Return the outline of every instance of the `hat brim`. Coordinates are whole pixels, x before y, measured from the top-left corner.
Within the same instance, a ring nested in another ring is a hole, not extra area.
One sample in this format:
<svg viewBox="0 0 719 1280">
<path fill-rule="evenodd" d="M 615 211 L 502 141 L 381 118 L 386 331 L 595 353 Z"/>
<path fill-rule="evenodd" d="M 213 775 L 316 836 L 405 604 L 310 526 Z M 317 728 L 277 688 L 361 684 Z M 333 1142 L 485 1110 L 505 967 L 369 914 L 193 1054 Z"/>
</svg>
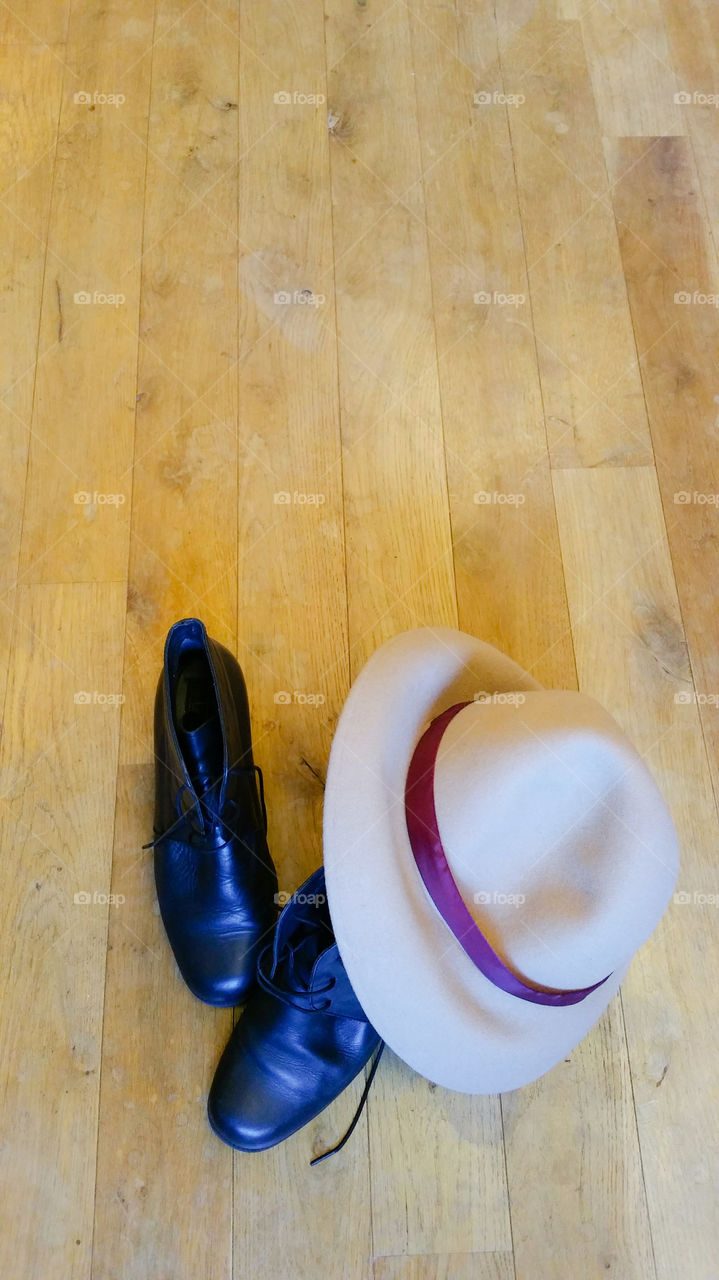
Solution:
<svg viewBox="0 0 719 1280">
<path fill-rule="evenodd" d="M 404 786 L 413 750 L 429 722 L 449 706 L 484 693 L 527 692 L 543 688 L 528 673 L 492 646 L 450 628 L 425 628 L 401 633 L 381 646 L 361 671 L 342 710 L 332 744 L 324 799 L 323 842 L 328 902 L 337 944 L 351 983 L 370 1022 L 395 1053 L 420 1074 L 445 1087 L 468 1093 L 493 1093 L 516 1089 L 538 1078 L 566 1056 L 596 1022 L 616 992 L 629 966 L 625 964 L 581 1003 L 557 1008 L 532 1004 L 498 989 L 476 968 L 434 907 L 420 878 L 409 843 L 404 812 Z"/>
</svg>

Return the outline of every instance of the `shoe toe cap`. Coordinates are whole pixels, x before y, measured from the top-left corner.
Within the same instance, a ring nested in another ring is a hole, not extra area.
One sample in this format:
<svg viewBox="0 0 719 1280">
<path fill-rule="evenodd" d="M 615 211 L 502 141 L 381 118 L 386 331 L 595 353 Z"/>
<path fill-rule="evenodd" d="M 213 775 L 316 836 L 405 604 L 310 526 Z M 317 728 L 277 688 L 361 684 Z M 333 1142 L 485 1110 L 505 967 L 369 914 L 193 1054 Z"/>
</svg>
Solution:
<svg viewBox="0 0 719 1280">
<path fill-rule="evenodd" d="M 195 940 L 188 946 L 186 940 L 172 947 L 182 976 L 194 995 L 205 1003 L 221 1007 L 236 1006 L 244 1001 L 255 981 L 258 942 L 257 933 L 230 934 L 222 937 L 210 936 Z"/>
<path fill-rule="evenodd" d="M 288 1099 L 278 1091 L 277 1084 L 251 1057 L 240 1052 L 230 1056 L 226 1054 L 220 1062 L 209 1093 L 207 1109 L 209 1122 L 216 1135 L 224 1142 L 241 1151 L 252 1152 L 264 1150 L 282 1141 L 297 1128 L 297 1117 L 288 1103 Z"/>
</svg>

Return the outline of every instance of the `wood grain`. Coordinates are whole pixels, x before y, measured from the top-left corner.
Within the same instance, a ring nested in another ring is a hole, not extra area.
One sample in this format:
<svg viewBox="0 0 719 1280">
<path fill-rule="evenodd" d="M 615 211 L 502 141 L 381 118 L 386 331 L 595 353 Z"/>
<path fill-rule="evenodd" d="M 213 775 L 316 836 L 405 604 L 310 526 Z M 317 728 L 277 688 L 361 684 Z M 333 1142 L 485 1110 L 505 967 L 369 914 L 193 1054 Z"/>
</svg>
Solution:
<svg viewBox="0 0 719 1280">
<path fill-rule="evenodd" d="M 676 73 L 676 92 L 683 96 L 679 108 L 684 127 L 676 131 L 690 137 L 701 182 L 702 193 L 708 212 L 715 253 L 719 248 L 719 184 L 717 180 L 718 157 L 717 142 L 717 106 L 714 51 L 719 43 L 719 11 L 712 0 L 689 0 L 681 6 L 662 0 L 662 11 L 669 47 L 669 56 Z"/>
<path fill-rule="evenodd" d="M 203 1006 L 186 990 L 171 956 L 156 903 L 152 853 L 140 849 L 152 826 L 154 795 L 153 765 L 122 765 L 119 771 L 111 890 L 118 904 L 111 911 L 108 942 L 107 991 L 104 1024 L 93 1261 L 92 1280 L 114 1280 L 151 1275 L 160 1262 L 162 1278 L 206 1276 L 208 1280 L 224 1280 L 231 1275 L 231 1152 L 216 1139 L 206 1120 L 206 1095 L 231 1025 L 228 1011 Z M 212 1230 L 194 1228 L 201 1220 L 214 1225 Z"/>
<path fill-rule="evenodd" d="M 137 413 L 134 449 L 124 474 L 133 494 L 124 680 L 127 700 L 123 715 L 113 886 L 127 900 L 111 919 L 92 1280 L 128 1280 L 147 1276 L 159 1256 L 168 1280 L 226 1280 L 232 1269 L 232 1153 L 215 1139 L 206 1121 L 206 1098 L 214 1068 L 232 1024 L 230 1010 L 212 1010 L 193 998 L 181 981 L 159 919 L 150 853 L 140 848 L 152 835 L 153 702 L 166 630 L 178 617 L 200 613 L 214 638 L 236 647 L 236 355 L 237 305 L 232 273 L 236 253 L 237 139 L 236 112 L 226 104 L 237 101 L 237 52 L 218 16 L 196 5 L 181 22 L 182 6 L 170 3 L 158 6 L 162 36 L 153 48 L 143 243 L 126 267 L 128 278 L 141 273 L 143 301 L 137 345 Z M 214 1229 L 177 1231 L 199 1213 Z M 202 538 L 192 526 L 198 511 L 209 514 Z"/>
<path fill-rule="evenodd" d="M 24 45 L 40 54 L 44 47 L 53 46 L 50 51 L 58 66 L 62 65 L 67 34 L 70 0 L 57 0 L 51 5 L 45 0 L 24 0 L 23 5 L 4 1 L 0 7 L 0 43 L 4 46 Z M 26 65 L 32 65 L 34 56 Z"/>
<path fill-rule="evenodd" d="M 712 585 L 719 581 L 719 542 L 717 538 L 717 504 L 719 500 L 719 453 L 717 449 L 716 365 L 719 352 L 719 315 L 711 300 L 719 294 L 719 274 L 689 140 L 661 139 L 648 151 L 632 140 L 619 140 L 609 149 L 611 166 L 619 178 L 613 194 L 629 298 L 641 359 L 642 375 L 656 457 L 657 473 L 695 681 L 703 730 L 707 740 L 715 790 L 719 790 L 719 722 L 709 696 L 719 691 L 719 652 L 714 642 L 716 627 L 716 595 Z"/>
<path fill-rule="evenodd" d="M 683 1272 L 707 1280 L 716 1271 L 716 1219 L 713 1211 L 719 1155 L 719 1141 L 711 1117 L 718 1097 L 713 1065 L 716 1028 L 714 995 L 696 975 L 716 973 L 719 955 L 716 926 L 715 861 L 717 818 L 697 707 L 686 695 L 694 692 L 656 477 L 652 467 L 631 472 L 567 472 L 554 476 L 581 688 L 610 709 L 644 758 L 667 799 L 680 838 L 681 867 L 676 896 L 656 933 L 636 956 L 622 990 L 634 1100 L 657 1277 L 666 1280 Z M 642 1214 L 634 1223 L 618 1224 L 615 1239 L 635 1251 L 639 1243 L 648 1251 Z M 649 1274 L 637 1256 L 620 1265 L 619 1275 Z M 618 1203 L 639 1208 L 633 1194 Z"/>
<path fill-rule="evenodd" d="M 602 132 L 609 137 L 677 135 L 686 133 L 686 116 L 675 100 L 677 89 L 675 69 L 671 62 L 662 9 L 661 0 L 615 0 L 609 5 L 597 6 L 584 0 L 579 7 L 582 35 L 587 54 L 588 67 Z"/>
<path fill-rule="evenodd" d="M 4 514 L 0 528 L 0 652 L 10 654 L 14 593 L 18 570 L 38 345 L 38 317 L 42 292 L 56 137 L 62 90 L 62 64 L 49 50 L 37 49 L 29 56 L 18 56 L 18 51 L 0 42 L 1 73 L 4 90 L 0 113 L 0 234 L 4 248 L 2 288 L 6 302 L 0 313 L 0 420 L 3 445 L 3 465 L 0 471 L 0 508 Z M 0 665 L 0 706 L 3 702 L 8 668 L 6 661 Z"/>
<path fill-rule="evenodd" d="M 240 299 L 238 561 L 240 658 L 247 672 L 253 705 L 261 709 L 256 734 L 256 757 L 266 770 L 271 845 L 284 895 L 296 888 L 321 862 L 322 787 L 334 723 L 348 684 L 345 576 L 332 254 L 323 9 L 315 0 L 285 3 L 256 0 L 242 5 L 240 31 L 239 295 Z M 288 1269 L 320 1280 L 371 1275 L 370 1170 L 356 1152 L 367 1150 L 365 1120 L 347 1150 L 312 1170 L 309 1159 L 332 1146 L 344 1132 L 360 1099 L 362 1075 L 323 1115 L 281 1146 L 262 1154 L 235 1156 L 235 1275 L 283 1275 Z"/>
<path fill-rule="evenodd" d="M 148 109 L 149 65 L 139 59 L 153 31 L 144 5 L 115 2 L 98 8 L 83 1 L 72 6 L 64 58 L 66 64 L 41 307 L 39 348 L 20 560 L 20 571 L 28 582 L 120 580 L 126 577 L 131 491 L 122 478 L 131 462 L 140 270 L 122 276 L 129 261 L 138 258 L 142 232 L 141 194 L 146 160 L 143 131 Z"/>
<path fill-rule="evenodd" d="M 608 186 L 600 130 L 580 32 L 575 24 L 551 22 L 541 8 L 518 31 L 509 25 L 510 10 L 504 3 L 497 7 L 506 15 L 509 32 L 501 47 L 505 92 L 527 99 L 508 110 L 528 265 L 529 288 L 552 463 L 553 467 L 645 464 L 652 459 L 641 384 L 611 204 L 605 197 Z"/>
<path fill-rule="evenodd" d="M 0 1271 L 7 1276 L 43 1276 L 50 1280 L 86 1280 L 90 1270 L 112 839 L 120 707 L 124 589 L 116 583 L 18 587 L 4 736 L 1 745 L 3 885 L 0 937 L 0 980 L 3 991 L 3 1047 L 0 1083 L 3 1135 L 0 1163 L 4 1226 L 0 1234 Z"/>
<path fill-rule="evenodd" d="M 475 1280 L 479 1276 L 484 1280 L 514 1280 L 514 1267 L 511 1253 L 485 1253 L 483 1254 L 425 1255 L 405 1258 L 395 1257 L 376 1258 L 374 1266 L 374 1280 Z"/>
<path fill-rule="evenodd" d="M 717 1279 L 716 852 L 719 785 L 717 614 L 719 187 L 715 69 L 719 11 L 713 0 L 242 0 L 0 0 L 0 429 L 2 433 L 0 568 L 0 895 L 2 1275 L 60 1280 L 280 1280 L 438 1280 Z M 456 624 L 507 651 L 548 686 L 590 691 L 621 721 L 667 795 L 683 847 L 677 896 L 604 1016 L 569 1058 L 529 1088 L 499 1097 L 468 1097 L 436 1088 L 387 1053 L 354 1138 L 338 1156 L 312 1170 L 308 1160 L 342 1135 L 360 1097 L 362 1077 L 291 1141 L 259 1156 L 230 1152 L 208 1129 L 204 1100 L 234 1015 L 200 1005 L 182 985 L 158 916 L 149 852 L 153 780 L 152 704 L 168 626 L 194 614 L 240 658 L 250 692 L 255 754 L 264 771 L 279 889 L 287 895 L 320 863 L 323 784 L 334 729 L 351 681 L 382 640 L 416 625 Z M 74 302 L 81 291 L 123 294 L 122 304 Z"/>
<path fill-rule="evenodd" d="M 413 4 L 412 40 L 415 74 L 427 88 L 418 97 L 426 219 L 460 626 L 503 649 L 547 684 L 573 681 L 573 658 L 547 451 L 547 443 L 507 111 L 475 102 L 475 94 L 503 91 L 492 6 L 482 2 L 465 7 L 460 17 L 425 2 Z"/>
</svg>

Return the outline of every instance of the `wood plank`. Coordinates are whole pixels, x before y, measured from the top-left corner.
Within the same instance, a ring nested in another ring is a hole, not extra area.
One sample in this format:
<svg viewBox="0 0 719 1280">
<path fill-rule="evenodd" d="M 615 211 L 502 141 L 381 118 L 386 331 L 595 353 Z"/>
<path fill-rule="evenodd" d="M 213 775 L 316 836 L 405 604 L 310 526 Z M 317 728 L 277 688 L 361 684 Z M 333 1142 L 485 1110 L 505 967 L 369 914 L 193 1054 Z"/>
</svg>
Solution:
<svg viewBox="0 0 719 1280">
<path fill-rule="evenodd" d="M 348 576 L 356 586 L 349 599 L 353 672 L 391 634 L 414 625 L 457 622 L 431 292 L 420 177 L 421 165 L 407 11 L 401 6 L 387 6 L 371 25 L 360 11 L 348 16 L 338 3 L 328 8 L 327 45 L 331 71 L 329 105 L 332 139 L 332 174 Z"/>
<path fill-rule="evenodd" d="M 434 318 L 436 328 L 460 627 L 496 645 L 549 684 L 573 679 L 573 658 L 548 459 L 546 437 L 507 113 L 473 103 L 476 83 L 486 92 L 502 92 L 492 5 L 483 1 L 464 8 L 461 14 L 414 0 L 412 32 L 415 73 L 425 87 L 418 100 Z"/>
<path fill-rule="evenodd" d="M 135 368 L 139 270 L 122 277 L 128 262 L 138 258 L 143 216 L 138 197 L 145 173 L 144 121 L 148 112 L 149 64 L 139 59 L 152 37 L 152 18 L 138 1 L 130 7 L 120 0 L 98 7 L 85 0 L 76 0 L 72 7 L 65 59 L 69 67 L 64 79 L 40 328 L 41 359 L 38 363 L 20 565 L 28 582 L 119 580 L 126 575 L 131 490 L 122 476 L 130 461 L 135 403 Z M 119 106 L 93 98 L 95 94 L 126 98 Z"/>
<path fill-rule="evenodd" d="M 715 254 L 719 252 L 719 162 L 717 156 L 717 113 L 716 50 L 719 46 L 719 10 L 712 0 L 688 0 L 681 5 L 662 0 L 662 7 L 672 60 L 676 70 L 676 90 L 682 96 L 679 108 L 685 126 L 677 132 L 686 133 L 690 137 L 712 230 Z"/>
<path fill-rule="evenodd" d="M 0 4 L 0 46 L 24 45 L 33 48 L 44 62 L 47 51 L 51 53 L 59 69 L 62 65 L 64 54 L 63 46 L 66 41 L 70 0 L 56 0 L 50 5 L 44 0 L 23 0 L 22 5 Z M 50 51 L 46 46 L 54 46 Z"/>
<path fill-rule="evenodd" d="M 121 687 L 121 647 L 124 586 L 112 584 L 18 587 L 4 736 L 0 748 L 2 791 L 2 884 L 0 890 L 0 979 L 3 990 L 4 1046 L 0 1069 L 0 1102 L 3 1118 L 0 1179 L 6 1228 L 0 1234 L 0 1272 L 7 1276 L 42 1276 L 48 1280 L 87 1280 L 90 1262 L 108 904 Z"/>
<path fill-rule="evenodd" d="M 547 1280 L 571 1280 L 578 1276 L 599 1276 L 606 1272 L 628 1279 L 640 1275 L 648 1280 L 655 1275 L 625 1034 L 620 1001 L 617 996 L 596 1026 L 568 1057 L 534 1085 L 502 1096 L 502 1103 L 517 1280 L 532 1280 L 539 1274 Z"/>
<path fill-rule="evenodd" d="M 427 1255 L 406 1258 L 394 1257 L 381 1257 L 374 1260 L 374 1280 L 478 1280 L 514 1280 L 514 1266 L 511 1252 L 501 1253 Z"/>
<path fill-rule="evenodd" d="M 508 111 L 528 266 L 532 321 L 536 337 L 542 390 L 553 467 L 648 464 L 652 458 L 643 396 L 611 204 L 606 198 L 608 184 L 599 128 L 580 31 L 575 23 L 559 23 L 549 18 L 543 7 L 516 32 L 509 25 L 511 6 L 497 6 L 510 31 L 501 48 L 505 93 L 524 95 L 526 101 Z"/>
<path fill-rule="evenodd" d="M 334 321 L 323 4 L 253 0 L 241 7 L 240 87 L 240 364 L 239 643 L 258 724 L 258 757 L 266 772 L 271 842 L 282 892 L 289 893 L 320 863 L 322 786 L 333 726 L 347 688 L 347 650 L 336 344 Z M 293 1138 L 266 1153 L 235 1157 L 235 1275 L 285 1275 L 290 1257 L 293 1271 L 323 1280 L 371 1275 L 371 1227 L 365 1119 L 345 1151 L 313 1170 L 308 1161 L 341 1137 L 358 1103 L 363 1082 L 361 1077 L 335 1103 Z"/>
<path fill-rule="evenodd" d="M 420 1254 L 449 1253 L 462 1244 L 461 1252 L 490 1252 L 511 1250 L 511 1240 L 501 1122 L 498 1098 L 463 1094 L 444 1089 L 417 1075 L 389 1051 L 385 1051 L 370 1097 L 370 1144 L 374 1249 L 380 1254 Z M 475 1246 L 473 1251 L 463 1248 L 468 1240 Z"/>
<path fill-rule="evenodd" d="M 214 637 L 234 650 L 236 641 L 237 473 L 237 341 L 238 307 L 236 292 L 238 164 L 237 18 L 230 17 L 226 3 L 216 13 L 175 0 L 165 0 L 156 12 L 159 35 L 153 50 L 153 80 L 143 240 L 137 260 L 127 261 L 128 275 L 142 267 L 142 292 L 137 363 L 137 413 L 134 452 L 122 478 L 133 491 L 126 662 L 127 701 L 121 749 L 122 763 L 151 762 L 153 700 L 165 634 L 173 621 L 185 616 L 201 616 Z"/>
<path fill-rule="evenodd" d="M 104 1020 L 93 1269 L 94 1280 L 116 1280 L 153 1275 L 182 1280 L 201 1276 L 207 1280 L 228 1280 L 231 1275 L 231 1152 L 216 1139 L 206 1120 L 206 1095 L 231 1025 L 230 1012 L 203 1005 L 188 992 L 172 959 L 156 903 L 152 853 L 140 849 L 153 825 L 154 771 L 152 764 L 122 765 L 119 771 L 111 891 L 119 904 L 111 910 L 108 940 L 106 1008 Z"/>
<path fill-rule="evenodd" d="M 351 658 L 353 676 L 381 641 L 407 627 L 457 622 L 425 213 L 420 179 L 422 166 L 414 79 L 421 69 L 413 61 L 407 8 L 385 5 L 371 14 L 333 2 L 328 9 L 327 42 L 337 296 Z M 510 1241 L 497 1103 L 436 1090 L 390 1055 L 379 1072 L 369 1104 L 374 1249 L 380 1255 L 509 1248 Z"/>
<path fill-rule="evenodd" d="M 719 459 L 716 446 L 717 414 L 715 370 L 719 340 L 719 313 L 712 303 L 693 300 L 719 296 L 719 278 L 689 139 L 662 139 L 647 152 L 636 141 L 623 138 L 610 147 L 610 168 L 621 178 L 613 192 L 628 291 L 639 350 L 662 499 L 697 692 L 705 699 L 699 709 L 715 785 L 719 793 L 719 726 L 714 707 L 705 697 L 719 691 L 719 652 L 715 643 L 716 615 L 715 597 L 706 584 L 719 581 L 719 544 L 716 538 L 716 514 L 719 490 Z"/>
<path fill-rule="evenodd" d="M 656 933 L 637 956 L 621 989 L 657 1276 L 662 1280 L 682 1274 L 706 1280 L 715 1274 L 718 1241 L 715 1196 L 719 1157 L 716 1072 L 717 1036 L 713 984 L 719 961 L 719 936 L 715 925 L 717 816 L 697 709 L 689 695 L 694 692 L 654 469 L 567 473 L 554 476 L 581 688 L 611 710 L 645 759 L 667 800 L 679 833 L 682 856 L 678 892 Z M 635 1260 L 621 1275 L 652 1274 Z M 627 1240 L 618 1222 L 615 1241 Z"/>
<path fill-rule="evenodd" d="M 153 47 L 143 251 L 126 264 L 129 275 L 142 269 L 137 426 L 132 470 L 132 538 L 125 655 L 126 705 L 124 709 L 113 884 L 127 899 L 110 923 L 93 1273 L 96 1280 L 143 1280 L 161 1260 L 162 1274 L 177 1280 L 229 1280 L 232 1264 L 232 1152 L 213 1136 L 206 1119 L 206 1096 L 217 1061 L 232 1024 L 231 1011 L 209 1009 L 191 995 L 180 978 L 158 916 L 150 852 L 140 852 L 152 832 L 153 704 L 167 628 L 181 616 L 199 614 L 215 638 L 235 649 L 237 512 L 237 307 L 235 286 L 238 146 L 236 109 L 238 88 L 236 37 L 228 36 L 227 13 L 169 2 L 158 6 L 160 37 Z"/>
<path fill-rule="evenodd" d="M 578 10 L 590 77 L 602 132 L 610 137 L 678 135 L 686 133 L 686 120 L 674 97 L 678 87 L 669 47 L 660 0 L 614 0 L 610 3 L 595 4 L 590 0 L 580 0 Z"/>
<path fill-rule="evenodd" d="M 292 891 L 321 861 L 322 785 L 334 724 L 347 691 L 347 629 L 336 341 L 334 310 L 326 103 L 274 101 L 276 95 L 326 95 L 322 5 L 309 5 L 247 4 L 242 15 L 240 149 L 240 457 L 238 591 L 242 606 L 238 625 L 240 653 L 245 662 L 252 702 L 257 707 L 272 831 L 282 891 Z M 290 694 L 290 701 L 276 701 L 279 694 Z"/>
<path fill-rule="evenodd" d="M 0 420 L 3 443 L 3 465 L 0 471 L 0 507 L 4 513 L 0 533 L 0 652 L 10 653 L 14 588 L 17 579 L 38 340 L 38 328 L 56 137 L 62 87 L 62 64 L 47 50 L 0 47 L 0 74 L 4 88 L 0 111 L 0 234 L 4 248 L 2 287 L 5 304 L 0 313 Z M 8 666 L 0 664 L 0 706 L 3 706 Z"/>
</svg>

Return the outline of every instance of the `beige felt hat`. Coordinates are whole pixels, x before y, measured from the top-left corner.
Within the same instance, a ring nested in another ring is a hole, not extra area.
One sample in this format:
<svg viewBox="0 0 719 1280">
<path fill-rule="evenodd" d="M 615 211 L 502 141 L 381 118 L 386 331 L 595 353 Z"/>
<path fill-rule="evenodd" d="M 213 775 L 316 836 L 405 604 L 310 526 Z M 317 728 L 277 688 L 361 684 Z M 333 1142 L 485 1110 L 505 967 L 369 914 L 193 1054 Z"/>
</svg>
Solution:
<svg viewBox="0 0 719 1280">
<path fill-rule="evenodd" d="M 419 1073 L 448 1088 L 473 1093 L 506 1091 L 527 1084 L 561 1061 L 597 1020 L 620 985 L 633 955 L 655 928 L 671 896 L 678 869 L 678 846 L 671 818 L 651 774 L 611 716 L 588 695 L 545 689 L 497 649 L 458 631 L 437 627 L 401 633 L 380 647 L 362 670 L 341 713 L 331 750 L 324 804 L 324 858 L 329 907 L 339 949 L 351 983 L 371 1023 L 394 1051 Z"/>
</svg>

